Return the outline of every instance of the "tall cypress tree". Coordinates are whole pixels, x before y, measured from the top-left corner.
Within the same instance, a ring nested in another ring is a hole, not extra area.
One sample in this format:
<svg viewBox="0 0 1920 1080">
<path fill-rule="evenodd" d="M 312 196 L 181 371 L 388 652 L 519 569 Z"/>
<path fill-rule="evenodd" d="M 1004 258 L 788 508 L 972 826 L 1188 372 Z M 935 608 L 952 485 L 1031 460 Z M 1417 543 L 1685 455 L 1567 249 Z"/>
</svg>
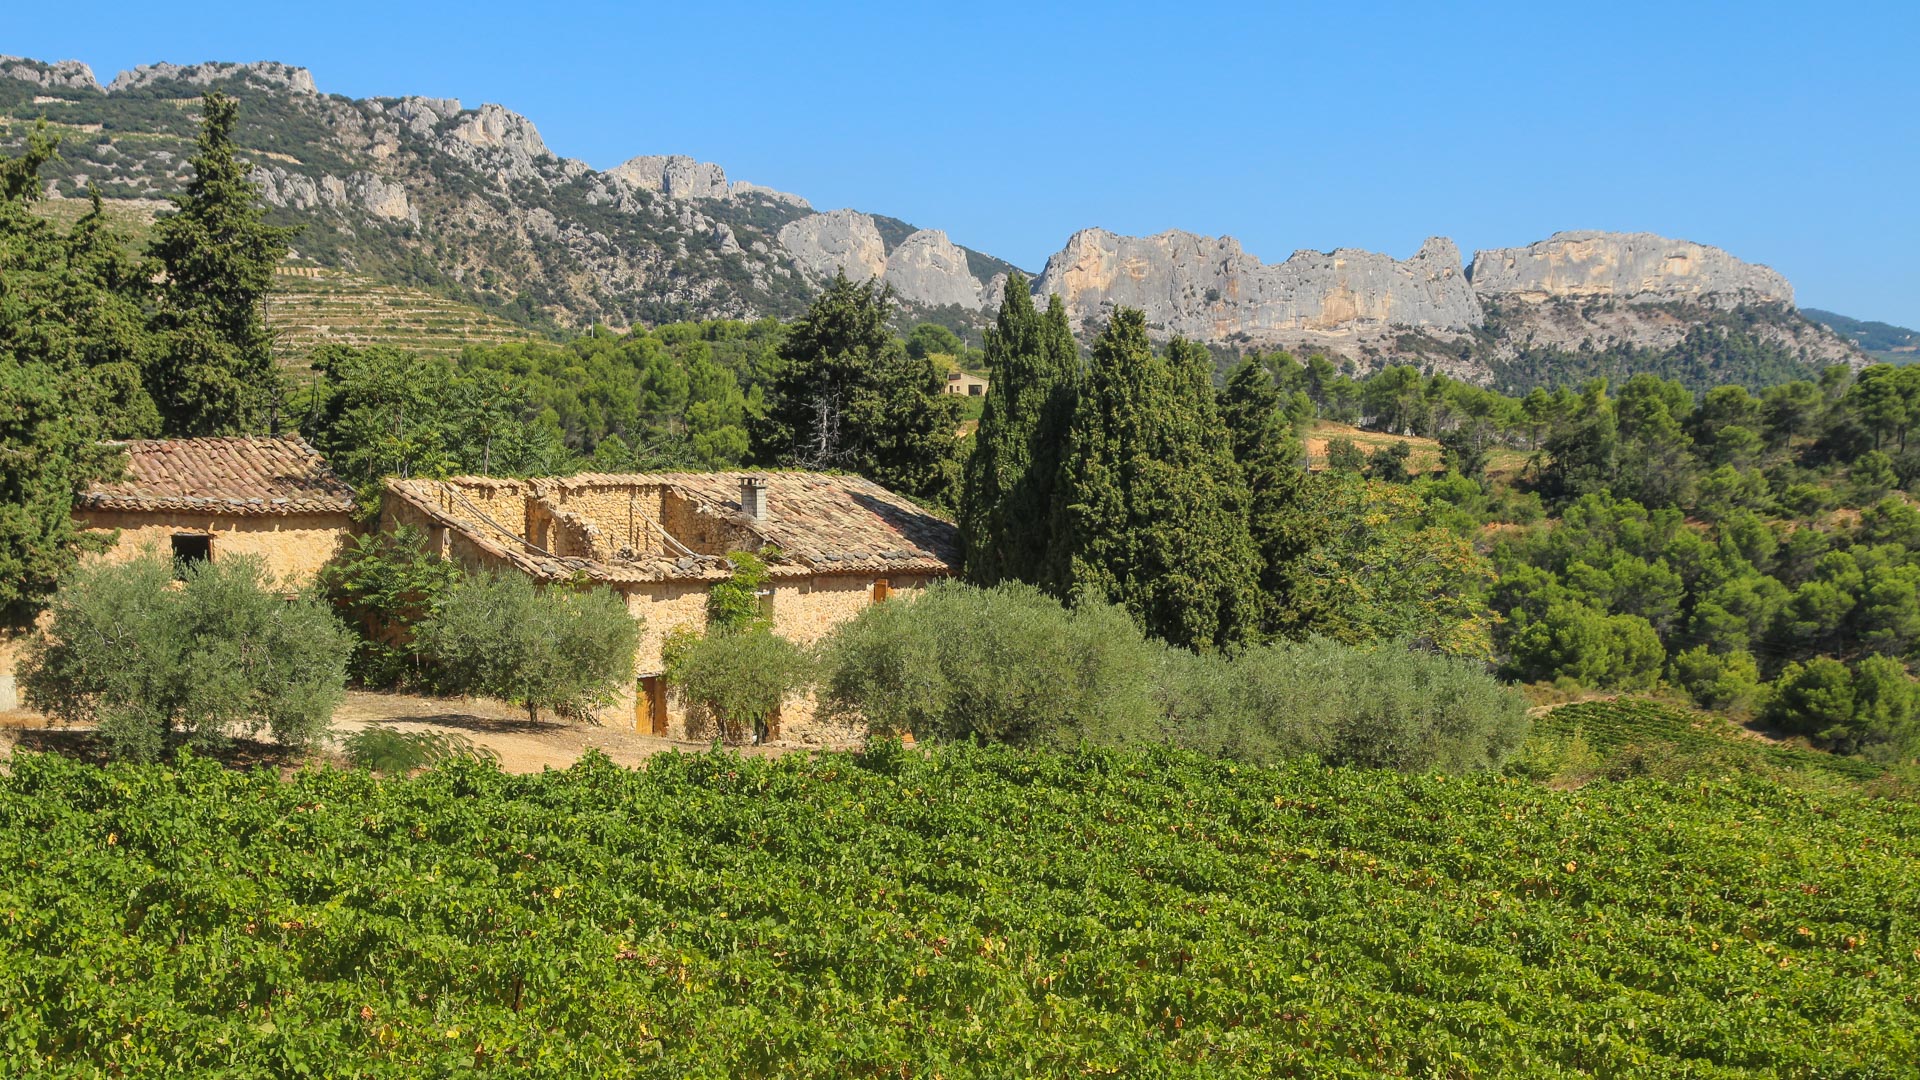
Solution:
<svg viewBox="0 0 1920 1080">
<path fill-rule="evenodd" d="M 195 176 L 175 202 L 179 211 L 156 224 L 152 250 L 166 273 L 156 325 L 165 336 L 158 361 L 152 367 L 148 383 L 168 433 L 181 435 L 229 434 L 263 427 L 279 395 L 279 374 L 273 365 L 263 306 L 275 269 L 296 230 L 267 225 L 257 200 L 258 192 L 234 156 L 235 100 L 217 91 L 203 98 L 203 123 L 193 164 Z"/>
<path fill-rule="evenodd" d="M 1257 557 L 1247 530 L 1245 492 L 1211 385 L 1211 361 L 1204 347 L 1176 339 L 1162 356 L 1151 349 L 1142 311 L 1121 308 L 1095 343 L 1076 409 L 1070 449 L 1062 478 L 1068 549 L 1065 587 L 1075 595 L 1090 595 L 1125 606 L 1149 632 L 1177 645 L 1203 649 L 1226 646 L 1247 637 L 1257 613 Z"/>
<path fill-rule="evenodd" d="M 1047 580 L 1053 562 L 1055 498 L 1062 454 L 1072 419 L 1079 369 L 1078 352 L 1061 298 L 1054 294 L 1044 316 L 1035 309 L 1025 277 L 1011 274 L 995 325 L 986 331 L 985 349 L 992 380 L 966 469 L 959 521 L 968 577 L 986 586 L 1010 579 L 1039 584 Z"/>
<path fill-rule="evenodd" d="M 1293 577 L 1300 571 L 1299 559 L 1314 536 L 1305 497 L 1310 478 L 1302 464 L 1303 448 L 1283 407 L 1283 399 L 1269 371 L 1251 358 L 1234 368 L 1220 397 L 1221 413 L 1231 439 L 1232 452 L 1248 490 L 1248 522 L 1251 539 L 1260 557 L 1260 637 L 1274 637 L 1295 622 L 1292 599 L 1297 590 Z"/>
</svg>

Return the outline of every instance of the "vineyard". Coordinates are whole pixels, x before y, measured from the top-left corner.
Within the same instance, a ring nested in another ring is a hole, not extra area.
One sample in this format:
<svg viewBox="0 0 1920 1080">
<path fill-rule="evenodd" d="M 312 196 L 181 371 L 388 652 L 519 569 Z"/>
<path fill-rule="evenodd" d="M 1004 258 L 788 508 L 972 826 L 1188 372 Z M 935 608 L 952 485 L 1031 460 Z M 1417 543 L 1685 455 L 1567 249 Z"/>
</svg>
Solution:
<svg viewBox="0 0 1920 1080">
<path fill-rule="evenodd" d="M 1767 767 L 1799 772 L 1818 773 L 1853 781 L 1873 780 L 1885 770 L 1862 759 L 1829 754 L 1793 745 L 1738 738 L 1733 723 L 1717 715 L 1692 713 L 1656 702 L 1624 699 L 1581 703 L 1551 710 L 1534 723 L 1536 735 L 1579 735 L 1602 754 L 1627 750 L 1666 753 L 1693 758 L 1705 758 L 1736 767 Z"/>
<path fill-rule="evenodd" d="M 444 1076 L 478 1071 L 523 1076 L 1470 1076 L 1911 1077 L 1920 1047 L 1920 808 L 1908 802 L 1785 790 L 1760 781 L 1595 784 L 1565 794 L 1503 777 L 1421 777 L 1310 766 L 1255 770 L 1174 752 L 1061 754 L 957 747 L 922 756 L 887 745 L 865 756 L 661 756 L 642 772 L 591 759 L 568 771 L 516 777 L 463 761 L 397 781 L 354 770 L 237 773 L 185 757 L 170 767 L 96 767 L 24 753 L 0 781 L 0 1075 Z"/>
</svg>

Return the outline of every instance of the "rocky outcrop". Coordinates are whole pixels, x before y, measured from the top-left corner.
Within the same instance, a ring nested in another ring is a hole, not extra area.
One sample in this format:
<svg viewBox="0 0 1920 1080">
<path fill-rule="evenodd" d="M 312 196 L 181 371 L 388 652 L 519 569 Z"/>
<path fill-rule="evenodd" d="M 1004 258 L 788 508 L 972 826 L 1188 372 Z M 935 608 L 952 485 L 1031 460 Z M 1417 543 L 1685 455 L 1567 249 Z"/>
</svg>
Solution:
<svg viewBox="0 0 1920 1080">
<path fill-rule="evenodd" d="M 314 177 L 275 166 L 255 166 L 249 179 L 259 187 L 262 200 L 271 205 L 303 211 L 324 208 L 336 210 L 359 209 L 376 218 L 391 221 L 405 221 L 418 226 L 419 218 L 403 185 L 371 173 L 361 172 L 342 178 L 327 174 Z"/>
<path fill-rule="evenodd" d="M 811 211 L 811 203 L 801 196 L 745 181 L 736 180 L 730 183 L 729 192 L 731 196 L 737 198 L 758 197 L 782 205 L 802 210 Z"/>
<path fill-rule="evenodd" d="M 1150 323 L 1168 333 L 1201 340 L 1283 341 L 1298 333 L 1324 333 L 1393 326 L 1462 332 L 1481 323 L 1482 310 L 1461 268 L 1458 248 L 1446 238 L 1430 238 L 1414 257 L 1404 261 L 1352 248 L 1327 253 L 1300 251 L 1281 264 L 1268 265 L 1242 251 L 1236 240 L 1172 231 L 1149 237 L 1124 237 L 1096 228 L 1075 234 L 1064 249 L 1052 257 L 1034 287 L 1037 295 L 1060 294 L 1077 322 L 1121 306 L 1143 309 Z"/>
<path fill-rule="evenodd" d="M 848 208 L 810 215 L 789 223 L 779 230 L 778 242 L 806 273 L 824 281 L 843 271 L 850 279 L 861 280 L 883 276 L 888 268 L 886 247 L 873 218 Z"/>
<path fill-rule="evenodd" d="M 75 60 L 63 60 L 49 64 L 30 59 L 0 55 L 0 78 L 8 78 L 26 82 L 45 89 L 88 90 L 100 90 L 97 80 L 90 66 Z"/>
<path fill-rule="evenodd" d="M 204 63 L 181 66 L 168 63 L 146 64 L 118 74 L 106 89 L 110 93 L 139 89 L 158 83 L 173 82 L 202 86 L 234 79 L 243 79 L 254 84 L 306 95 L 316 94 L 317 90 L 310 70 L 269 61 L 249 63 Z"/>
<path fill-rule="evenodd" d="M 971 273 L 965 251 L 951 242 L 942 230 L 921 230 L 911 234 L 887 257 L 882 277 L 903 301 L 932 306 L 956 305 L 968 310 L 979 310 L 982 305 L 982 285 Z"/>
<path fill-rule="evenodd" d="M 1477 251 L 1467 274 L 1480 295 L 1528 300 L 1605 298 L 1637 302 L 1683 301 L 1727 308 L 1745 303 L 1793 303 L 1793 288 L 1782 275 L 1765 266 L 1745 262 L 1718 248 L 1646 233 L 1567 231 L 1522 248 Z"/>
<path fill-rule="evenodd" d="M 608 171 L 609 175 L 636 189 L 656 193 L 675 200 L 712 199 L 729 200 L 756 197 L 798 209 L 811 210 L 810 204 L 801 197 L 745 181 L 728 181 L 724 170 L 720 165 L 698 161 L 685 155 L 648 155 L 631 159 Z"/>
<path fill-rule="evenodd" d="M 610 175 L 632 185 L 636 189 L 654 192 L 673 199 L 727 198 L 729 191 L 724 169 L 717 164 L 703 163 L 682 155 L 650 155 L 633 158 L 609 171 Z"/>
<path fill-rule="evenodd" d="M 497 150 L 532 158 L 546 156 L 549 152 L 533 123 L 526 118 L 497 104 L 487 103 L 471 113 L 464 113 L 448 133 L 451 138 L 482 150 Z"/>
</svg>

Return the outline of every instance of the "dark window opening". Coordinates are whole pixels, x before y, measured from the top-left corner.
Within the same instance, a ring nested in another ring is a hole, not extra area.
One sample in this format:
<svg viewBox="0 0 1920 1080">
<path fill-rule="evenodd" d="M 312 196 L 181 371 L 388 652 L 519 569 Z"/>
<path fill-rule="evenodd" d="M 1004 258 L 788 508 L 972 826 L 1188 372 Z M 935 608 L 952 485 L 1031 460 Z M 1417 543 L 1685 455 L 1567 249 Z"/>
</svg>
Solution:
<svg viewBox="0 0 1920 1080">
<path fill-rule="evenodd" d="M 969 396 L 982 396 L 984 388 L 978 384 L 969 384 L 968 391 Z"/>
<path fill-rule="evenodd" d="M 171 546 L 176 574 L 182 576 L 190 565 L 209 561 L 211 557 L 211 537 L 206 534 L 174 534 L 171 538 Z"/>
</svg>

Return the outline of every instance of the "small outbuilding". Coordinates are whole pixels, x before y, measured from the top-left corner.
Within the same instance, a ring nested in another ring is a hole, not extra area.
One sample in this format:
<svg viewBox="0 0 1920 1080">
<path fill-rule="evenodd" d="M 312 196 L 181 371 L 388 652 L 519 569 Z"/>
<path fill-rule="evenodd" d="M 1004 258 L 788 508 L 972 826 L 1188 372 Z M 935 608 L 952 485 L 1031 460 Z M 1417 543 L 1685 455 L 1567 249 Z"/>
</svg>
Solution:
<svg viewBox="0 0 1920 1080">
<path fill-rule="evenodd" d="M 989 388 L 989 381 L 981 376 L 959 370 L 955 370 L 948 373 L 944 392 L 958 396 L 984 396 Z"/>
<path fill-rule="evenodd" d="M 127 441 L 122 444 L 128 456 L 123 479 L 89 488 L 75 502 L 74 517 L 86 529 L 117 531 L 116 543 L 101 558 L 124 561 L 151 547 L 184 563 L 247 554 L 260 557 L 271 575 L 288 588 L 305 584 L 331 559 L 354 528 L 352 490 L 333 473 L 321 456 L 298 435 Z"/>
</svg>

